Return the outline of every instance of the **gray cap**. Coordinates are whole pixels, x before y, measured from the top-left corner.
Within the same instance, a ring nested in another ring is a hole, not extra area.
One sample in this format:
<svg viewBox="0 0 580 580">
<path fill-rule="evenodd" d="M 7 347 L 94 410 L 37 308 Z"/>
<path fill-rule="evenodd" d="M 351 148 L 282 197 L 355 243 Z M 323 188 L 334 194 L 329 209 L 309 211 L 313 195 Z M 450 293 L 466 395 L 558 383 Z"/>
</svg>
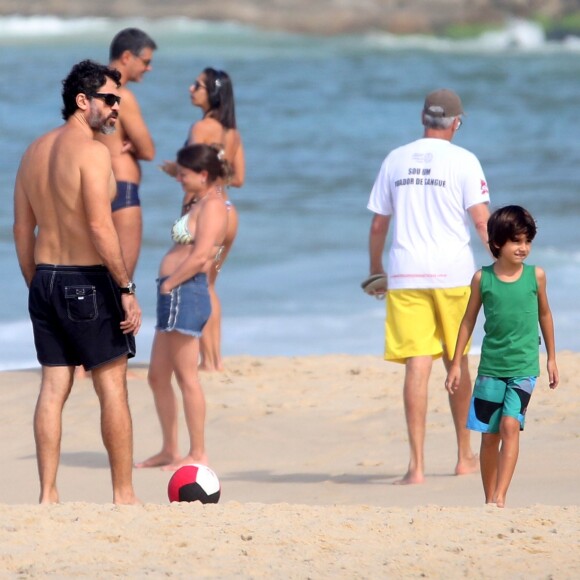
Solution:
<svg viewBox="0 0 580 580">
<path fill-rule="evenodd" d="M 462 103 L 460 97 L 454 92 L 448 89 L 439 89 L 428 94 L 425 99 L 423 113 L 435 117 L 455 117 L 464 114 Z"/>
</svg>

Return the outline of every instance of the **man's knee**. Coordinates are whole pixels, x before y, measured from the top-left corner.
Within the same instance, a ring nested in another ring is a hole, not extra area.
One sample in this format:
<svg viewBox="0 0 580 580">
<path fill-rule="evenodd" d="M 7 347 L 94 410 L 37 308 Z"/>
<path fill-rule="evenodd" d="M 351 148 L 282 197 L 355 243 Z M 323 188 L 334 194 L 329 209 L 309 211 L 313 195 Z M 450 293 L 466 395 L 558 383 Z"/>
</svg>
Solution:
<svg viewBox="0 0 580 580">
<path fill-rule="evenodd" d="M 59 367 L 43 367 L 43 370 L 41 382 L 40 393 L 43 397 L 52 399 L 65 401 L 68 397 L 72 388 L 74 376 L 74 367 L 57 366 Z"/>
<path fill-rule="evenodd" d="M 92 369 L 91 374 L 95 390 L 99 393 L 103 393 L 109 390 L 117 391 L 122 390 L 126 387 L 126 377 L 128 356 L 124 355 L 113 360 L 108 363 L 99 366 Z"/>
</svg>

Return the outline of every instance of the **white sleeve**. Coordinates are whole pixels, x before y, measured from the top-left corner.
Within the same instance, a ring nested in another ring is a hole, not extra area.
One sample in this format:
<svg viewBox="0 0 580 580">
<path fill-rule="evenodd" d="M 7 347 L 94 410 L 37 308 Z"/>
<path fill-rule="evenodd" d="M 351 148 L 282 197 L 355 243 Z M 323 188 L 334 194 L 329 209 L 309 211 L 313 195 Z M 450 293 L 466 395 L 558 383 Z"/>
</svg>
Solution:
<svg viewBox="0 0 580 580">
<path fill-rule="evenodd" d="M 484 173 L 480 163 L 476 156 L 469 152 L 465 161 L 463 179 L 463 199 L 464 209 L 468 210 L 471 206 L 483 203 L 489 203 L 490 200 L 489 191 Z"/>
<path fill-rule="evenodd" d="M 367 208 L 374 213 L 387 216 L 392 214 L 392 207 L 390 191 L 390 184 L 387 167 L 388 167 L 388 156 L 383 162 L 370 194 L 370 196 Z"/>
</svg>

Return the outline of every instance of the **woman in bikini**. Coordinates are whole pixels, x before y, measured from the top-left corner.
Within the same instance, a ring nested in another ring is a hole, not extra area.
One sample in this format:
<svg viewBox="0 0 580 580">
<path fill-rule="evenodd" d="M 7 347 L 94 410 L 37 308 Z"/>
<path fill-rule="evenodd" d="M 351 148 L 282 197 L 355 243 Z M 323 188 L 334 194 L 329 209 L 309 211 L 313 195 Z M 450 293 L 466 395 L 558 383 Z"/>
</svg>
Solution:
<svg viewBox="0 0 580 580">
<path fill-rule="evenodd" d="M 212 267 L 208 275 L 209 289 L 212 308 L 210 319 L 204 329 L 200 344 L 200 369 L 207 371 L 219 371 L 224 370 L 221 355 L 221 305 L 215 289 L 215 284 L 218 273 L 228 255 L 234 241 L 238 227 L 238 214 L 236 208 L 228 199 L 227 187 L 242 187 L 245 177 L 245 161 L 243 144 L 236 123 L 234 97 L 231 79 L 227 73 L 211 68 L 206 68 L 199 75 L 189 90 L 192 104 L 200 108 L 203 113 L 202 119 L 193 124 L 188 135 L 187 144 L 203 143 L 219 146 L 225 159 L 228 163 L 230 170 L 221 183 L 223 190 L 223 196 L 228 208 L 228 228 L 221 260 Z M 166 162 L 160 167 L 170 175 L 175 176 L 176 167 L 174 162 Z"/>
<path fill-rule="evenodd" d="M 148 378 L 162 430 L 162 448 L 160 452 L 135 467 L 161 467 L 173 471 L 185 464 L 196 463 L 208 464 L 204 441 L 205 415 L 205 399 L 198 375 L 199 339 L 210 315 L 211 306 L 208 285 L 210 273 L 221 259 L 228 228 L 228 212 L 220 184 L 226 173 L 226 165 L 221 159 L 217 148 L 202 143 L 183 147 L 177 154 L 176 176 L 184 192 L 182 214 L 172 227 L 172 238 L 175 243 L 163 258 L 159 268 L 156 329 L 152 349 Z M 179 455 L 177 421 L 178 404 L 171 382 L 173 373 L 182 393 L 184 412 L 190 440 L 189 453 L 183 457 Z"/>
</svg>

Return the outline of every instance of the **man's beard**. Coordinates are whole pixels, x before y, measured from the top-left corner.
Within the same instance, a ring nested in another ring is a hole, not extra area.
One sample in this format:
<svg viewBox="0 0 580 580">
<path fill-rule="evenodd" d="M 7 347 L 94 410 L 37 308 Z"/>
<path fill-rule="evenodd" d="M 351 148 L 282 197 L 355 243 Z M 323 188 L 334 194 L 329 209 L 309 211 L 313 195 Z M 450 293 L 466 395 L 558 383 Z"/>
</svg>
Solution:
<svg viewBox="0 0 580 580">
<path fill-rule="evenodd" d="M 100 127 L 100 133 L 105 135 L 109 135 L 115 132 L 116 128 L 114 125 L 107 125 L 105 124 Z"/>
<path fill-rule="evenodd" d="M 100 112 L 93 103 L 91 103 L 90 114 L 89 113 L 88 123 L 92 130 L 98 131 L 102 134 L 109 135 L 115 132 L 116 128 L 114 124 L 108 124 L 109 119 L 116 119 L 116 115 L 112 114 L 104 118 L 102 116 Z"/>
</svg>

